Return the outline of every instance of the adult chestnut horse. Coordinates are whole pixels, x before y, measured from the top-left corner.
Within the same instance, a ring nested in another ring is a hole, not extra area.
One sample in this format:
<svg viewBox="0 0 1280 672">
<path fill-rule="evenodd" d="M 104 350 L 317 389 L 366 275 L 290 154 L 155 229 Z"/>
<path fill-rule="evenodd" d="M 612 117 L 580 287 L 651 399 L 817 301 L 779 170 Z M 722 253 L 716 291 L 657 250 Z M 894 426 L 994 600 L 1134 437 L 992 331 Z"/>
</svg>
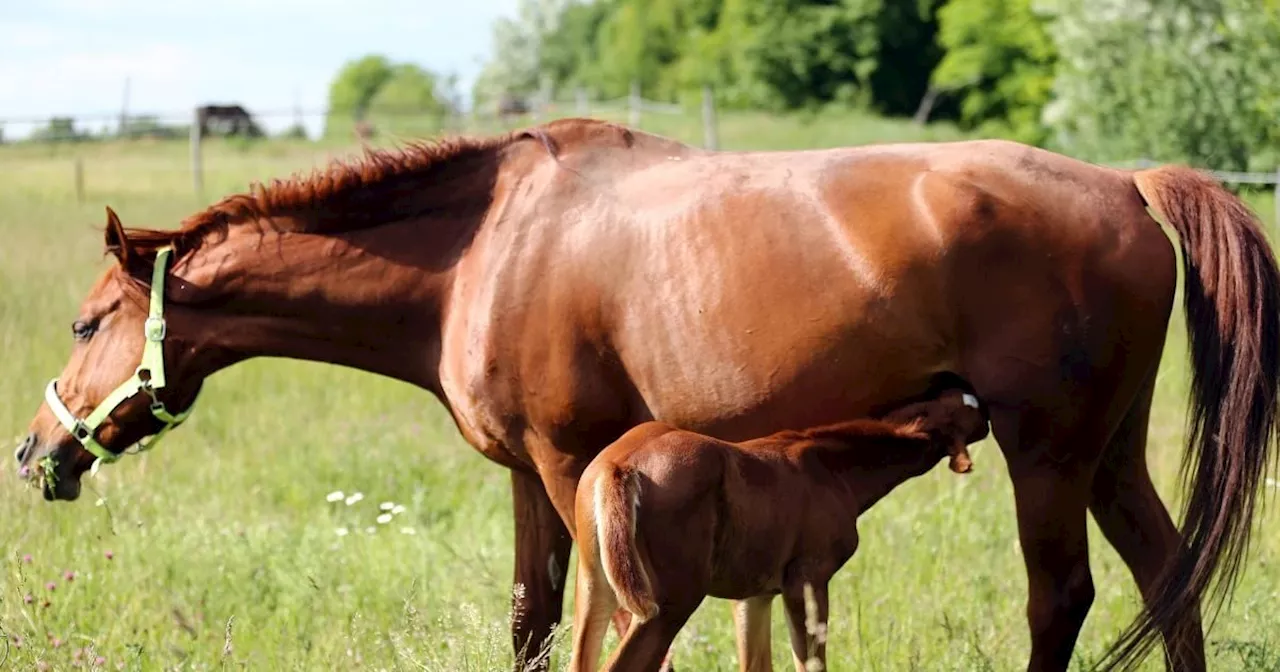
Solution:
<svg viewBox="0 0 1280 672">
<path fill-rule="evenodd" d="M 438 395 L 471 445 L 513 471 L 518 594 L 515 643 L 539 642 L 560 619 L 577 477 L 593 456 L 629 428 L 650 418 L 733 441 L 875 413 L 925 390 L 939 373 L 964 378 L 989 407 L 994 437 L 1007 457 L 1029 582 L 1030 670 L 1065 670 L 1094 593 L 1086 547 L 1087 509 L 1133 572 L 1146 601 L 1143 616 L 1112 652 L 1130 662 L 1162 637 L 1178 670 L 1204 668 L 1200 602 L 1215 578 L 1231 579 L 1238 571 L 1272 442 L 1280 364 L 1280 276 L 1259 224 L 1242 203 L 1210 179 L 1180 166 L 1133 172 L 1102 168 L 1015 143 L 986 141 L 768 153 L 709 152 L 600 121 L 563 120 L 501 137 L 412 146 L 226 198 L 171 231 L 127 230 L 109 213 L 105 244 L 117 259 L 79 309 L 72 356 L 50 392 L 62 415 L 41 406 L 17 455 L 24 466 L 52 465 L 45 497 L 74 500 L 93 458 L 64 426 L 98 406 L 140 362 L 153 266 L 162 247 L 173 246 L 173 264 L 160 270 L 164 323 L 146 322 L 149 342 L 160 342 L 168 386 L 129 396 L 114 395 L 93 435 L 95 449 L 118 452 L 188 410 L 205 376 L 251 356 L 282 356 L 342 364 L 408 381 Z M 1156 494 L 1144 459 L 1149 409 L 1175 291 L 1175 250 L 1147 206 L 1176 230 L 1185 256 L 1187 318 L 1194 374 L 1188 453 L 1192 465 L 1182 538 Z"/>
</svg>

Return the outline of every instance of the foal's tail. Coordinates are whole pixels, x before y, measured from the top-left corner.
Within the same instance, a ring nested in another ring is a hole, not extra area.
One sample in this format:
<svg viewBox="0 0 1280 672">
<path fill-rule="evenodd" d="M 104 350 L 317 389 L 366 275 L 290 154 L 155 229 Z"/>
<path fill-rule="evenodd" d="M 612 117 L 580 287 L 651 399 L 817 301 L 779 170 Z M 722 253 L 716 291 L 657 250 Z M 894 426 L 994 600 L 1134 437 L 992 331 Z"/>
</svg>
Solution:
<svg viewBox="0 0 1280 672">
<path fill-rule="evenodd" d="M 1280 276 L 1273 253 L 1259 222 L 1244 204 L 1207 175 L 1182 167 L 1169 166 L 1134 173 L 1133 180 L 1141 196 L 1178 234 L 1184 258 L 1186 320 L 1193 366 L 1191 410 L 1183 475 L 1190 485 L 1183 516 L 1183 546 L 1167 568 L 1147 608 L 1107 654 L 1111 665 L 1127 668 L 1139 661 L 1155 642 L 1161 631 L 1184 625 L 1207 593 L 1215 605 L 1233 588 L 1248 546 L 1256 500 L 1270 462 L 1277 412 L 1277 388 L 1280 381 Z"/>
<path fill-rule="evenodd" d="M 609 467 L 595 480 L 594 503 L 597 538 L 604 573 L 620 604 L 645 622 L 658 614 L 658 606 L 654 600 L 652 587 L 637 548 L 635 534 L 636 530 L 635 515 L 639 505 L 639 492 L 635 472 L 626 468 Z"/>
</svg>

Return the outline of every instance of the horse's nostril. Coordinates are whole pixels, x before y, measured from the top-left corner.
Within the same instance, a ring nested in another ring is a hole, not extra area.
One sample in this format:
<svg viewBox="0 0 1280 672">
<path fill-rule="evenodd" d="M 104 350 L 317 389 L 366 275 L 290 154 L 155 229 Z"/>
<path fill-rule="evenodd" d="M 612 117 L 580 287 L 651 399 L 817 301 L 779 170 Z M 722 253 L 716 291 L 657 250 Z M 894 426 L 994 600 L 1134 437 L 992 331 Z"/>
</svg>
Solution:
<svg viewBox="0 0 1280 672">
<path fill-rule="evenodd" d="M 15 452 L 15 458 L 20 463 L 24 462 L 30 450 L 36 443 L 36 438 L 34 434 L 28 434 L 20 444 Z"/>
</svg>

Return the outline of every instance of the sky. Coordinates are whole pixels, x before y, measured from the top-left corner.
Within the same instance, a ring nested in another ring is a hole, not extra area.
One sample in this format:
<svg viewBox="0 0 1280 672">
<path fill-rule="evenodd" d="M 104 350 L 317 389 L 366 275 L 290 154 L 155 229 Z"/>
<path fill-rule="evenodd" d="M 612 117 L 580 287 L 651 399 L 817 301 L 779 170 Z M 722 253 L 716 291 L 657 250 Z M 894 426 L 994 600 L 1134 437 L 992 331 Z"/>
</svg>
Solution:
<svg viewBox="0 0 1280 672">
<path fill-rule="evenodd" d="M 25 135 L 32 125 L 11 121 L 17 118 L 87 115 L 119 116 L 128 79 L 128 107 L 131 113 L 184 114 L 203 103 L 239 103 L 251 111 L 324 110 L 329 81 L 345 61 L 376 52 L 398 62 L 411 62 L 442 74 L 457 73 L 461 91 L 466 95 L 491 47 L 491 25 L 496 17 L 515 15 L 515 0 L 0 0 L 0 121 L 6 137 Z M 293 123 L 289 116 L 261 121 L 273 131 Z M 304 119 L 314 134 L 322 120 L 314 116 Z M 96 128 L 108 122 L 100 121 L 85 125 Z"/>
</svg>

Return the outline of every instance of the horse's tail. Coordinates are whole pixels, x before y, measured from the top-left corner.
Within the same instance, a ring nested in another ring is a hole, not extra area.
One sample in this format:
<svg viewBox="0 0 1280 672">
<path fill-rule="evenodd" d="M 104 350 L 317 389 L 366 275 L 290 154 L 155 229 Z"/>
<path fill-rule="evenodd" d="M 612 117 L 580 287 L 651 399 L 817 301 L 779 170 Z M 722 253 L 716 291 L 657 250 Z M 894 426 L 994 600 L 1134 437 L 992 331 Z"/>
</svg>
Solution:
<svg viewBox="0 0 1280 672">
<path fill-rule="evenodd" d="M 1133 179 L 1140 195 L 1179 235 L 1184 261 L 1186 323 L 1193 367 L 1192 394 L 1183 477 L 1190 485 L 1183 513 L 1183 547 L 1167 567 L 1143 612 L 1107 654 L 1108 664 L 1128 669 L 1143 658 L 1163 629 L 1170 632 L 1192 614 L 1207 593 L 1216 606 L 1233 588 L 1249 545 L 1251 525 L 1260 487 L 1269 467 L 1277 413 L 1277 389 L 1280 378 L 1280 270 L 1258 220 L 1245 204 L 1207 175 L 1177 165 L 1134 173 Z"/>
<path fill-rule="evenodd" d="M 620 604 L 643 621 L 651 619 L 658 611 L 649 578 L 644 568 L 636 543 L 636 530 L 635 515 L 639 505 L 639 492 L 635 471 L 609 465 L 594 482 L 594 512 L 602 569 Z"/>
</svg>

